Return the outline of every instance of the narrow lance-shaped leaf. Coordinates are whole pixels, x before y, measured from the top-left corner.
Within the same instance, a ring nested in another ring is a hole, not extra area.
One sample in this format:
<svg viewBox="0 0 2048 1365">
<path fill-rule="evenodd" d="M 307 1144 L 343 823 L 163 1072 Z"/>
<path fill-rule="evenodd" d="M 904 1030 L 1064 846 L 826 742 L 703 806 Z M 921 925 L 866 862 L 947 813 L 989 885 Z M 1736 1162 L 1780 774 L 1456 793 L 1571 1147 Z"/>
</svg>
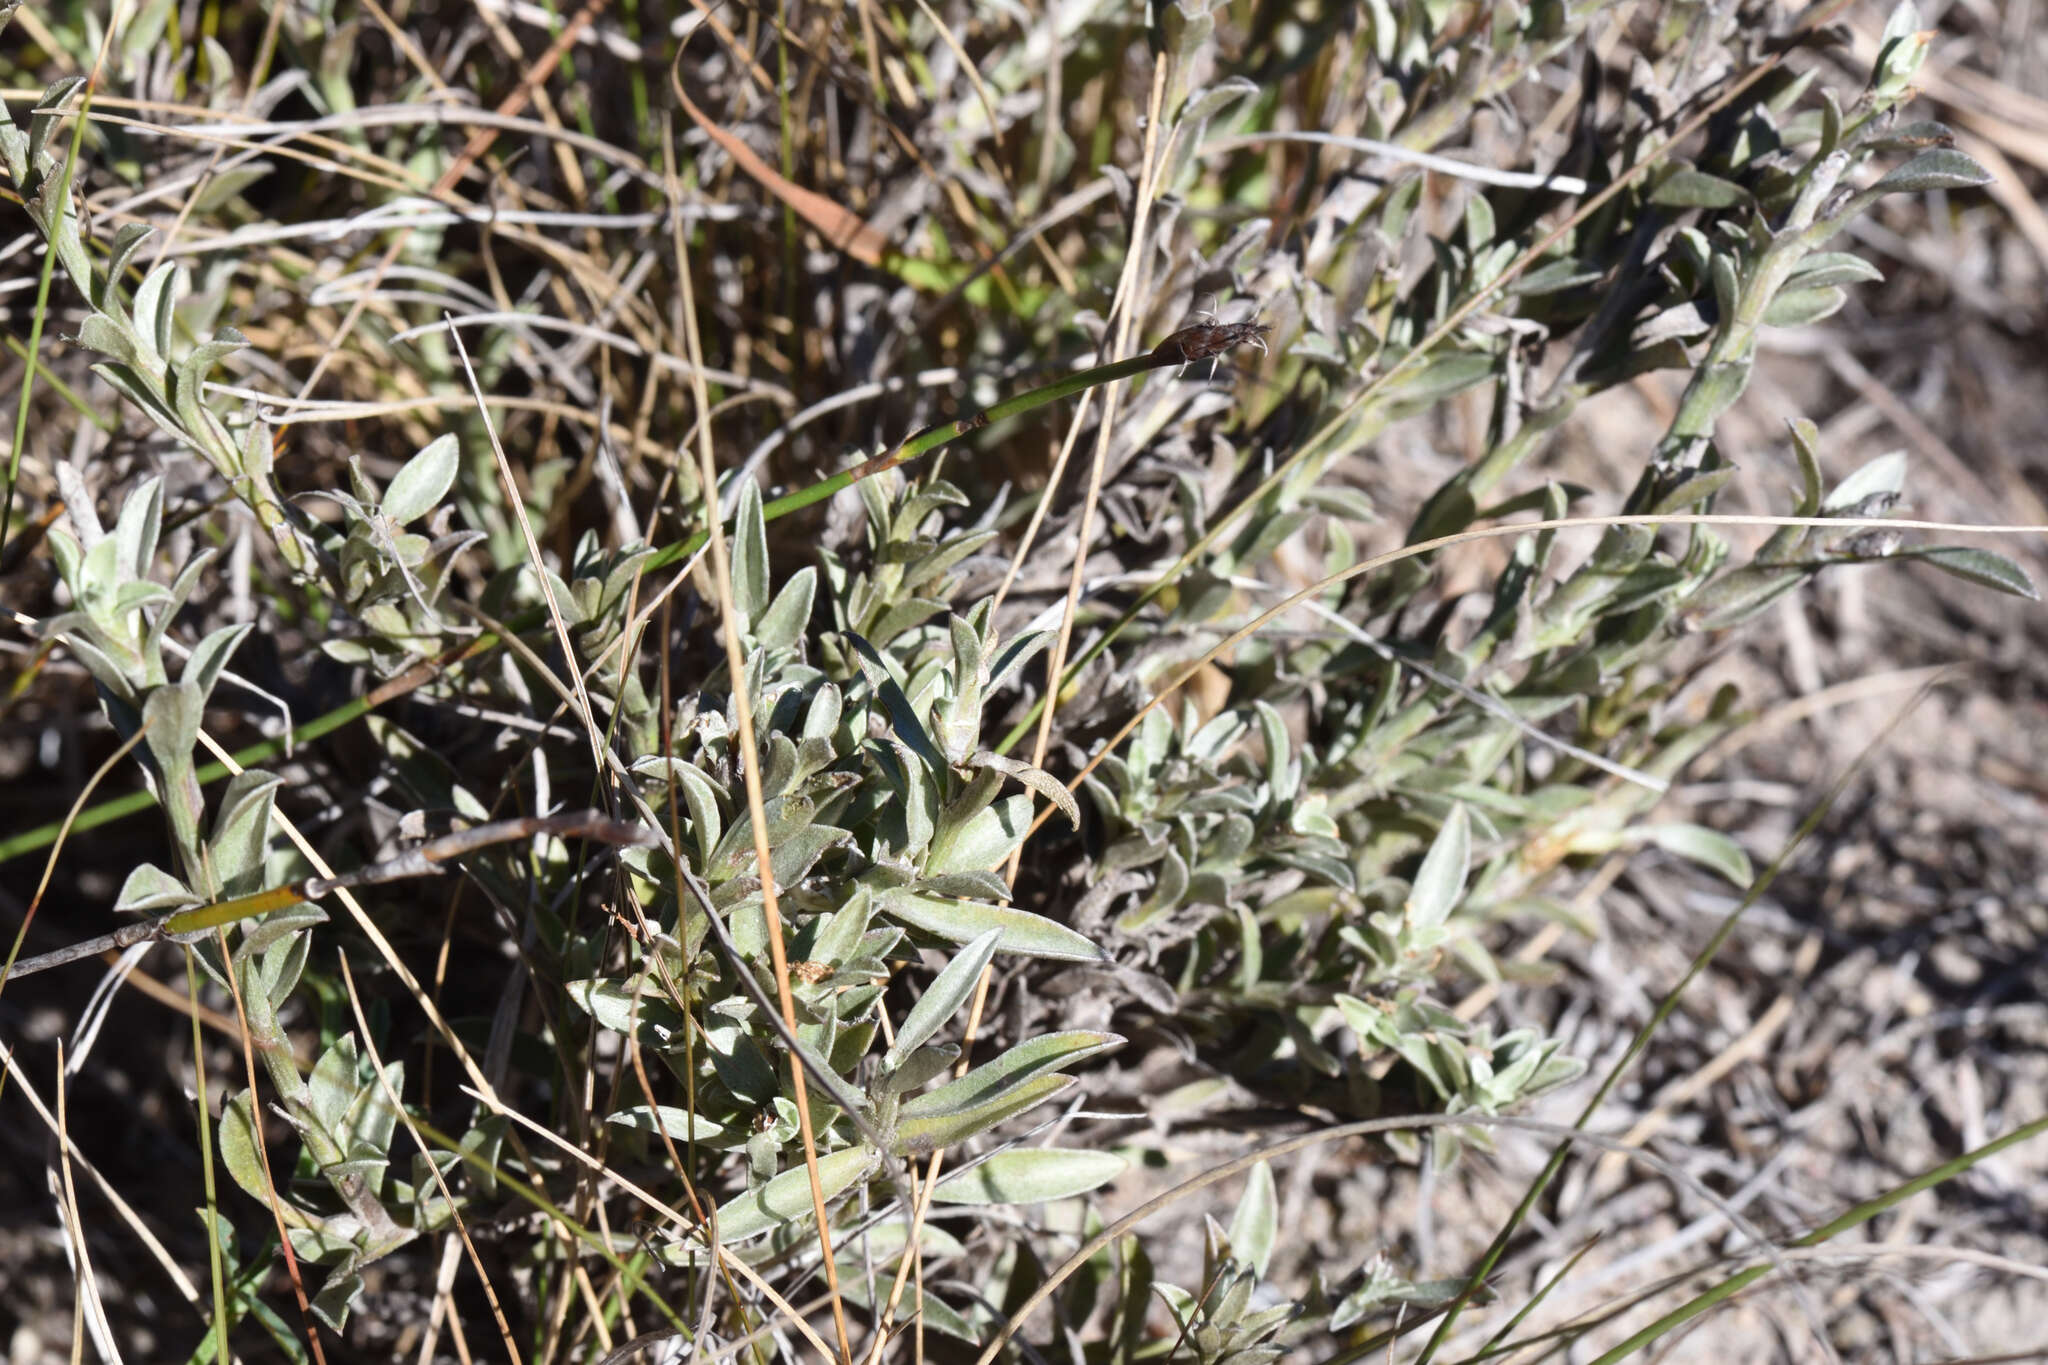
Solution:
<svg viewBox="0 0 2048 1365">
<path fill-rule="evenodd" d="M 1073 1084 L 1074 1077 L 1062 1075 L 1041 1075 L 960 1110 L 928 1116 L 899 1118 L 892 1149 L 899 1155 L 921 1155 L 943 1147 L 951 1147 L 1035 1106 Z"/>
<path fill-rule="evenodd" d="M 924 1095 L 907 1100 L 900 1111 L 905 1117 L 921 1117 L 962 1111 L 996 1094 L 1031 1078 L 1062 1070 L 1123 1043 L 1119 1035 L 1085 1030 L 1076 1030 L 1038 1036 L 1014 1047 L 994 1059 L 969 1071 L 966 1075 Z"/>
<path fill-rule="evenodd" d="M 900 686 L 891 675 L 887 665 L 873 645 L 857 633 L 847 632 L 845 637 L 855 649 L 865 676 L 888 711 L 896 735 L 935 774 L 944 771 L 947 765 Z"/>
<path fill-rule="evenodd" d="M 456 476 L 460 444 L 454 434 L 445 434 L 429 442 L 398 471 L 384 497 L 380 511 L 394 522 L 403 525 L 427 514 L 445 497 Z"/>
<path fill-rule="evenodd" d="M 801 1164 L 779 1174 L 757 1190 L 748 1191 L 720 1206 L 717 1216 L 718 1238 L 724 1244 L 740 1243 L 812 1214 L 813 1206 L 809 1172 Z M 879 1154 L 861 1145 L 818 1158 L 817 1175 L 824 1197 L 829 1201 L 872 1172 L 880 1162 Z"/>
<path fill-rule="evenodd" d="M 1454 806 L 1417 873 L 1406 906 L 1408 919 L 1418 927 L 1433 928 L 1441 925 L 1462 897 L 1470 856 L 1470 827 L 1466 807 L 1461 803 Z"/>
<path fill-rule="evenodd" d="M 895 1044 L 885 1055 L 882 1064 L 885 1071 L 895 1071 L 905 1059 L 938 1031 L 973 991 L 977 980 L 996 952 L 1001 935 L 1001 929 L 991 929 L 963 948 L 932 982 L 899 1027 Z"/>
<path fill-rule="evenodd" d="M 1918 559 L 1965 581 L 2032 601 L 2039 601 L 2039 593 L 2031 578 L 2019 564 L 1993 552 L 1970 547 L 1932 547 L 1901 552 L 1897 557 Z"/>
<path fill-rule="evenodd" d="M 960 1205 L 1029 1204 L 1069 1198 L 1097 1189 L 1122 1175 L 1130 1163 L 1117 1153 L 1093 1150 L 1025 1148 L 1003 1151 L 944 1179 L 932 1193 L 934 1202 Z"/>
<path fill-rule="evenodd" d="M 1105 951 L 1091 939 L 1042 916 L 1009 907 L 970 901 L 942 900 L 901 887 L 884 893 L 877 902 L 880 910 L 906 924 L 955 943 L 967 944 L 993 928 L 1001 930 L 999 950 L 1031 956 L 1082 962 L 1104 961 Z"/>
<path fill-rule="evenodd" d="M 749 479 L 740 491 L 733 535 L 731 574 L 734 605 L 740 617 L 740 628 L 744 634 L 760 618 L 769 601 L 769 569 L 764 517 L 758 485 Z"/>
<path fill-rule="evenodd" d="M 1260 1161 L 1251 1170 L 1245 1190 L 1233 1215 L 1227 1236 L 1234 1256 L 1250 1266 L 1258 1276 L 1264 1275 L 1278 1236 L 1278 1200 L 1274 1178 L 1268 1162 Z"/>
</svg>

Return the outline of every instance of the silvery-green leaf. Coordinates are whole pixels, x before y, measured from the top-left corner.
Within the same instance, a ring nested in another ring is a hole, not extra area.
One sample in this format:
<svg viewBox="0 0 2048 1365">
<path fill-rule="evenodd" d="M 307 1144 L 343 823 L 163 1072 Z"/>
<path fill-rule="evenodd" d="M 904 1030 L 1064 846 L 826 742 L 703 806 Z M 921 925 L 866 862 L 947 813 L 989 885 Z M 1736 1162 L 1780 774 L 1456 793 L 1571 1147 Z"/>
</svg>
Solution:
<svg viewBox="0 0 2048 1365">
<path fill-rule="evenodd" d="M 939 898 L 1005 900 L 1010 899 L 1011 889 L 1000 873 L 992 871 L 955 872 L 921 878 L 917 884 L 921 891 Z"/>
<path fill-rule="evenodd" d="M 1724 466 L 1720 468 L 1696 473 L 1684 478 L 1657 500 L 1651 510 L 1653 514 L 1674 514 L 1688 511 L 1712 498 L 1735 476 L 1735 466 Z"/>
<path fill-rule="evenodd" d="M 609 1116 L 607 1122 L 642 1132 L 662 1132 L 679 1141 L 712 1141 L 728 1136 L 728 1131 L 720 1125 L 680 1107 L 661 1105 L 651 1110 L 645 1105 L 619 1111 Z"/>
<path fill-rule="evenodd" d="M 1051 643 L 1054 637 L 1052 630 L 1025 633 L 1013 640 L 999 652 L 991 666 L 987 690 L 991 692 L 998 691 L 1010 681 L 1030 658 Z"/>
<path fill-rule="evenodd" d="M 990 751 L 981 751 L 968 760 L 969 767 L 991 768 L 1014 778 L 1048 801 L 1066 815 L 1075 830 L 1080 829 L 1080 810 L 1070 790 L 1043 770 Z"/>
<path fill-rule="evenodd" d="M 1987 170 L 1967 155 L 1951 148 L 1934 148 L 1920 153 L 1879 180 L 1868 195 L 1969 188 L 1988 184 L 1994 178 Z"/>
<path fill-rule="evenodd" d="M 807 949 L 810 960 L 837 965 L 849 960 L 856 952 L 867 929 L 872 913 L 871 894 L 865 885 L 857 885 L 848 900 L 816 928 L 816 936 Z"/>
<path fill-rule="evenodd" d="M 1237 742 L 1249 728 L 1247 720 L 1239 710 L 1221 712 L 1195 732 L 1187 742 L 1186 749 L 1189 757 L 1198 761 L 1213 763 L 1218 762 Z M 1163 711 L 1155 710 L 1152 716 L 1163 716 Z"/>
<path fill-rule="evenodd" d="M 1192 1324 L 1199 1309 L 1199 1301 L 1185 1290 L 1172 1284 L 1156 1283 L 1153 1288 L 1167 1305 L 1177 1326 L 1184 1334 Z"/>
<path fill-rule="evenodd" d="M 957 1060 L 960 1048 L 953 1044 L 931 1044 L 910 1053 L 892 1073 L 882 1077 L 879 1083 L 887 1093 L 898 1094 L 906 1093 L 920 1088 Z"/>
<path fill-rule="evenodd" d="M 935 1203 L 963 1205 L 1030 1204 L 1074 1197 L 1092 1191 L 1120 1177 L 1129 1168 L 1127 1159 L 1111 1151 L 1046 1148 L 1020 1148 L 1000 1152 L 943 1178 L 931 1195 Z"/>
<path fill-rule="evenodd" d="M 67 160 L 64 168 L 46 176 L 27 206 L 32 219 L 44 227 L 57 258 L 79 289 L 89 297 L 93 291 L 94 270 L 81 233 L 81 226 L 74 196 L 79 188 L 69 180 L 71 167 Z M 40 125 L 44 120 L 39 114 L 35 120 Z"/>
<path fill-rule="evenodd" d="M 138 685 L 146 685 L 137 675 L 143 672 L 139 665 L 130 670 L 92 643 L 78 627 L 85 624 L 86 618 L 80 613 L 68 613 L 64 616 L 43 622 L 47 632 L 63 640 L 65 646 L 101 686 L 132 709 L 135 705 Z"/>
<path fill-rule="evenodd" d="M 1258 87 L 1253 81 L 1236 75 L 1192 94 L 1184 102 L 1180 117 L 1183 123 L 1200 123 L 1208 121 L 1225 108 L 1257 92 Z"/>
<path fill-rule="evenodd" d="M 227 895 L 245 895 L 260 889 L 265 855 L 269 840 L 269 822 L 277 789 L 283 783 L 278 775 L 250 768 L 231 779 L 216 816 L 207 849 Z"/>
<path fill-rule="evenodd" d="M 247 339 L 232 327 L 224 327 L 213 339 L 194 347 L 190 353 L 174 367 L 167 379 L 173 403 L 189 432 L 196 437 L 203 433 L 212 436 L 203 402 L 203 388 L 208 376 L 221 359 L 248 345 Z M 215 463 L 223 468 L 232 468 L 239 463 L 239 456 L 230 448 L 218 452 Z"/>
<path fill-rule="evenodd" d="M 693 836 L 697 843 L 701 868 L 708 868 L 712 854 L 723 834 L 723 824 L 717 798 L 717 788 L 710 778 L 693 765 L 676 760 L 670 760 L 671 777 L 681 788 L 690 817 Z"/>
<path fill-rule="evenodd" d="M 1165 46 L 1183 69 L 1195 59 L 1214 34 L 1215 19 L 1206 0 L 1173 0 L 1159 9 L 1157 20 L 1165 40 Z"/>
<path fill-rule="evenodd" d="M 293 1247 L 303 1261 L 323 1263 L 353 1252 L 363 1233 L 361 1222 L 352 1213 L 340 1212 L 318 1218 L 308 1226 L 290 1227 L 289 1234 Z"/>
<path fill-rule="evenodd" d="M 202 704 L 208 699 L 220 675 L 239 643 L 253 628 L 253 623 L 240 623 L 222 627 L 208 634 L 193 649 L 182 674 L 182 679 L 196 689 Z"/>
<path fill-rule="evenodd" d="M 972 1321 L 934 1295 L 922 1293 L 914 1283 L 906 1287 L 896 1307 L 894 1319 L 899 1328 L 920 1322 L 926 1330 L 942 1334 L 978 1347 L 990 1330 L 982 1324 L 983 1314 Z M 839 1259 L 842 1294 L 846 1300 L 872 1314 L 874 1307 L 869 1291 L 869 1280 L 861 1273 L 870 1261 L 848 1257 Z M 881 1263 L 894 1254 L 872 1246 L 865 1249 L 875 1263 Z M 885 1302 L 889 1296 L 890 1282 L 884 1277 L 877 1286 Z M 936 1257 L 927 1243 L 920 1252 L 928 1262 Z M 935 1227 L 927 1225 L 921 1238 L 928 1238 Z M 871 1231 L 867 1239 L 871 1244 L 875 1240 Z"/>
<path fill-rule="evenodd" d="M 120 548 L 117 537 L 104 538 L 90 548 L 83 557 L 79 577 L 79 605 L 90 613 L 110 602 L 115 591 L 125 579 L 120 570 Z"/>
<path fill-rule="evenodd" d="M 1406 1304 L 1425 1311 L 1442 1308 L 1463 1292 L 1466 1282 L 1462 1277 L 1418 1282 L 1405 1281 L 1376 1262 L 1373 1272 L 1365 1283 L 1344 1298 L 1333 1312 L 1330 1320 L 1332 1330 L 1342 1331 L 1371 1315 L 1386 1313 Z M 1494 1299 L 1494 1291 L 1482 1284 L 1472 1302 L 1481 1303 Z"/>
<path fill-rule="evenodd" d="M 239 963 L 264 954 L 287 938 L 296 935 L 307 938 L 300 931 L 328 922 L 327 913 L 318 905 L 303 903 L 267 914 L 258 920 L 242 921 L 242 936 L 233 953 L 234 960 Z"/>
<path fill-rule="evenodd" d="M 176 876 L 144 861 L 133 868 L 123 885 L 114 907 L 117 913 L 133 913 L 156 916 L 199 904 L 199 898 Z"/>
<path fill-rule="evenodd" d="M 397 524 L 403 526 L 431 512 L 447 494 L 457 473 L 460 450 L 459 442 L 455 434 L 443 434 L 429 442 L 399 469 L 383 499 L 380 511 Z"/>
<path fill-rule="evenodd" d="M 1811 255 L 1804 259 L 1787 280 L 1788 287 L 1811 288 L 1846 285 L 1883 280 L 1883 272 L 1859 255 L 1842 252 L 1822 252 Z"/>
<path fill-rule="evenodd" d="M 156 382 L 148 377 L 143 366 L 112 362 L 93 365 L 93 371 L 129 400 L 166 434 L 183 445 L 191 446 L 192 441 L 174 410 L 167 404 Z"/>
<path fill-rule="evenodd" d="M 147 657 L 160 658 L 163 638 L 175 614 L 181 609 L 197 586 L 203 572 L 218 553 L 213 547 L 207 547 L 194 554 L 179 571 L 172 584 L 165 607 L 150 624 L 145 638 L 145 653 Z"/>
<path fill-rule="evenodd" d="M 1697 414 L 1697 420 L 1709 430 L 1711 422 L 1729 410 L 1739 400 L 1749 381 L 1752 363 L 1749 357 L 1728 362 L 1711 364 L 1696 373 L 1693 383 L 1694 398 L 1691 405 Z M 1733 315 L 1725 312 L 1721 315 L 1725 318 Z"/>
<path fill-rule="evenodd" d="M 801 734 L 802 740 L 816 739 L 832 741 L 839 727 L 843 712 L 843 696 L 838 685 L 828 682 L 817 688 L 806 711 Z"/>
<path fill-rule="evenodd" d="M 1685 339 L 1701 335 L 1713 327 L 1697 302 L 1686 302 L 1664 310 L 1645 320 L 1630 333 L 1630 346 L 1640 349 L 1648 349 L 1670 340 Z"/>
<path fill-rule="evenodd" d="M 977 1103 L 930 1115 L 910 1115 L 906 1110 L 899 1118 L 891 1151 L 900 1156 L 923 1155 L 939 1148 L 954 1146 L 1037 1105 L 1072 1085 L 1076 1078 L 1065 1075 L 1040 1075 L 997 1093 Z"/>
<path fill-rule="evenodd" d="M 894 733 L 935 774 L 946 771 L 947 763 L 928 734 L 903 690 L 874 646 L 857 634 L 847 631 L 844 636 L 854 647 L 868 681 L 889 712 Z"/>
<path fill-rule="evenodd" d="M 1404 411 L 1418 410 L 1492 378 L 1498 367 L 1496 359 L 1489 354 L 1470 352 L 1445 352 L 1437 355 L 1406 371 L 1390 385 L 1382 401 L 1391 406 L 1397 405 Z"/>
<path fill-rule="evenodd" d="M 1786 288 L 1773 297 L 1762 318 L 1765 325 L 1781 327 L 1802 326 L 1822 320 L 1836 312 L 1846 303 L 1847 295 L 1843 289 L 1831 285 L 1815 288 Z"/>
<path fill-rule="evenodd" d="M 1293 794 L 1290 772 L 1290 742 L 1284 722 L 1275 708 L 1263 700 L 1254 701 L 1254 711 L 1264 744 L 1267 783 L 1274 796 L 1281 800 L 1290 799 Z"/>
<path fill-rule="evenodd" d="M 931 588 L 934 596 L 943 592 L 943 588 L 934 586 L 944 574 L 978 550 L 996 539 L 999 533 L 993 530 L 965 532 L 949 539 L 938 549 L 919 560 L 906 571 L 903 581 L 903 590 L 912 593 Z"/>
<path fill-rule="evenodd" d="M 1188 894 L 1192 880 L 1187 864 L 1178 851 L 1169 845 L 1158 865 L 1157 879 L 1150 894 L 1143 903 L 1118 917 L 1117 926 L 1126 933 L 1135 933 L 1154 920 L 1178 907 Z"/>
<path fill-rule="evenodd" d="M 729 828 L 711 854 L 705 873 L 713 882 L 722 882 L 750 870 L 758 870 L 755 865 L 757 850 L 751 821 L 743 820 Z M 811 828 L 816 809 L 813 802 L 797 793 L 765 802 L 764 841 L 771 850 L 771 858 L 783 842 Z"/>
<path fill-rule="evenodd" d="M 345 1332 L 349 1310 L 364 1288 L 363 1278 L 354 1269 L 338 1267 L 333 1270 L 310 1302 L 311 1309 L 320 1322 L 338 1335 Z M 303 1259 L 314 1260 L 302 1251 Z"/>
<path fill-rule="evenodd" d="M 75 601 L 80 595 L 80 574 L 83 561 L 84 551 L 79 541 L 67 531 L 58 526 L 50 530 L 46 539 L 57 565 L 60 579 L 72 593 Z"/>
<path fill-rule="evenodd" d="M 905 887 L 884 892 L 877 902 L 881 911 L 910 926 L 954 943 L 966 944 L 992 929 L 1000 929 L 999 950 L 1029 956 L 1090 963 L 1105 960 L 1107 954 L 1092 940 L 1043 916 L 1009 907 L 962 901 L 945 901 L 921 895 Z"/>
<path fill-rule="evenodd" d="M 123 583 L 115 592 L 111 604 L 111 615 L 116 619 L 131 618 L 134 613 L 146 607 L 156 606 L 169 601 L 169 591 L 154 582 L 143 580 Z"/>
<path fill-rule="evenodd" d="M 1888 46 L 1892 43 L 1916 33 L 1923 28 L 1917 6 L 1912 0 L 1899 0 L 1888 14 L 1886 24 L 1881 35 L 1881 45 Z"/>
<path fill-rule="evenodd" d="M 815 595 L 817 576 L 815 566 L 805 566 L 792 575 L 754 626 L 753 632 L 757 645 L 763 649 L 791 649 L 802 637 L 811 617 Z"/>
<path fill-rule="evenodd" d="M 202 717 L 203 703 L 197 688 L 183 682 L 152 689 L 144 704 L 143 715 L 149 726 L 145 741 L 162 769 L 167 772 L 190 766 L 192 750 L 196 743 Z"/>
<path fill-rule="evenodd" d="M 887 610 L 869 633 L 873 644 L 886 647 L 901 636 L 946 611 L 949 603 L 939 599 L 927 597 L 918 597 L 896 603 Z"/>
<path fill-rule="evenodd" d="M 1234 908 L 1239 922 L 1239 988 L 1248 994 L 1256 988 L 1263 974 L 1263 942 L 1257 917 L 1248 906 L 1240 904 Z"/>
<path fill-rule="evenodd" d="M 131 222 L 123 225 L 117 230 L 110 246 L 105 274 L 93 301 L 96 308 L 103 312 L 111 312 L 110 300 L 116 297 L 116 291 L 126 272 L 128 265 L 141 246 L 154 232 L 154 228 L 146 224 Z"/>
<path fill-rule="evenodd" d="M 1809 517 L 1817 514 L 1822 505 L 1824 483 L 1819 461 L 1819 430 L 1809 419 L 1797 418 L 1790 423 L 1790 432 L 1802 479 L 1802 491 L 1794 514 Z"/>
<path fill-rule="evenodd" d="M 223 1105 L 220 1121 L 219 1146 L 225 1164 L 232 1178 L 250 1197 L 267 1204 L 274 1196 L 266 1178 L 256 1137 L 253 1097 L 248 1089 L 238 1092 Z"/>
<path fill-rule="evenodd" d="M 135 489 L 125 500 L 118 518 L 113 537 L 119 546 L 116 561 L 118 583 L 147 578 L 159 538 L 163 504 L 162 479 L 152 476 Z"/>
<path fill-rule="evenodd" d="M 320 1057 L 307 1081 L 310 1107 L 313 1115 L 328 1135 L 337 1136 L 342 1132 L 350 1109 L 361 1087 L 357 1046 L 353 1034 L 342 1034 Z"/>
<path fill-rule="evenodd" d="M 1028 797 L 1014 796 L 988 806 L 962 825 L 951 829 L 943 825 L 933 840 L 924 870 L 934 876 L 955 872 L 987 871 L 1001 864 L 1029 833 L 1033 805 Z"/>
<path fill-rule="evenodd" d="M 1661 823 L 1641 827 L 1639 834 L 1656 846 L 1716 872 L 1737 887 L 1745 889 L 1750 885 L 1753 870 L 1747 854 L 1734 840 L 1719 832 L 1691 823 Z"/>
<path fill-rule="evenodd" d="M 387 1154 L 398 1116 L 390 1098 L 403 1093 L 403 1060 L 394 1060 L 384 1065 L 381 1083 L 374 1073 L 358 1089 L 347 1117 L 345 1144 L 351 1161 L 380 1171 L 388 1160 Z"/>
<path fill-rule="evenodd" d="M 1827 497 L 1821 506 L 1824 513 L 1838 513 L 1854 507 L 1875 496 L 1897 497 L 1902 492 L 1906 470 L 1906 456 L 1904 451 L 1892 451 L 1874 458 L 1843 480 Z"/>
<path fill-rule="evenodd" d="M 2014 561 L 1990 551 L 1967 547 L 1931 547 L 1900 551 L 1897 557 L 1918 559 L 1968 582 L 2032 601 L 2039 601 L 2039 593 L 2026 571 Z"/>
<path fill-rule="evenodd" d="M 134 335 L 144 350 L 145 360 L 153 373 L 162 373 L 170 353 L 176 293 L 175 282 L 178 267 L 175 261 L 165 260 L 150 271 L 136 291 L 130 312 L 135 324 Z"/>
<path fill-rule="evenodd" d="M 883 1070 L 893 1072 L 902 1064 L 903 1060 L 929 1040 L 956 1012 L 972 993 L 981 974 L 995 954 L 1002 931 L 993 928 L 966 945 L 936 977 L 898 1027 L 896 1041 L 882 1059 Z"/>
<path fill-rule="evenodd" d="M 52 82 L 32 108 L 31 117 L 29 158 L 31 162 L 39 162 L 46 151 L 48 140 L 69 97 L 87 82 L 82 75 L 65 75 Z"/>
<path fill-rule="evenodd" d="M 29 141 L 26 133 L 14 125 L 11 119 L 0 121 L 0 165 L 17 184 L 27 184 L 32 177 L 29 162 Z M 23 0 L 0 0 L 0 32 L 4 29 L 13 12 L 19 8 Z"/>
<path fill-rule="evenodd" d="M 1264 1275 L 1277 1239 L 1278 1229 L 1278 1201 L 1274 1178 L 1269 1164 L 1261 1160 L 1251 1169 L 1246 1187 L 1234 1212 L 1227 1235 L 1233 1256 L 1251 1267 L 1257 1276 Z"/>
<path fill-rule="evenodd" d="M 1659 205 L 1684 208 L 1726 208 L 1747 202 L 1751 196 L 1741 185 L 1695 169 L 1682 167 L 1661 181 L 1650 196 L 1650 201 Z"/>
<path fill-rule="evenodd" d="M 336 638 L 322 641 L 320 647 L 321 652 L 331 658 L 346 665 L 357 666 L 371 664 L 377 656 L 370 648 L 354 640 Z"/>
<path fill-rule="evenodd" d="M 638 1028 L 642 1040 L 664 1046 L 668 1038 L 680 1034 L 683 1024 L 681 1017 L 667 1001 L 650 989 L 634 990 L 632 982 L 608 978 L 595 978 L 570 982 L 566 988 L 569 998 L 602 1026 L 624 1035 Z"/>
<path fill-rule="evenodd" d="M 850 842 L 853 837 L 849 831 L 828 825 L 813 824 L 779 838 L 771 849 L 771 865 L 779 890 L 794 887 L 807 875 L 820 857 L 831 848 Z"/>
<path fill-rule="evenodd" d="M 1083 1030 L 1042 1035 L 1020 1044 L 944 1086 L 905 1101 L 900 1112 L 905 1117 L 928 1117 L 965 1111 L 1026 1080 L 1061 1070 L 1122 1044 L 1125 1039 L 1115 1034 Z"/>
<path fill-rule="evenodd" d="M 1605 271 L 1569 255 L 1558 257 L 1522 274 L 1508 289 L 1509 293 L 1530 296 L 1538 296 L 1581 287 L 1604 278 Z"/>
<path fill-rule="evenodd" d="M 950 693 L 944 697 L 938 708 L 939 742 L 948 761 L 954 764 L 962 763 L 974 749 L 980 734 L 983 702 L 981 675 L 982 661 L 981 638 L 969 623 L 955 615 L 948 624 L 954 651 Z"/>
<path fill-rule="evenodd" d="M 1695 606 L 1704 613 L 1700 620 L 1701 628 L 1709 630 L 1727 629 L 1755 617 L 1771 603 L 1796 588 L 1811 575 L 1809 571 L 1794 567 L 1749 566 L 1738 570 L 1711 585 L 1695 599 Z"/>
<path fill-rule="evenodd" d="M 751 624 L 758 620 L 769 603 L 769 568 L 764 519 L 758 485 L 749 478 L 740 491 L 732 540 L 731 574 L 733 599 L 742 633 L 750 633 Z"/>
<path fill-rule="evenodd" d="M 725 1245 L 737 1244 L 810 1216 L 813 1208 L 809 1171 L 801 1164 L 779 1174 L 757 1190 L 748 1191 L 721 1206 L 717 1215 L 718 1238 Z M 817 1176 L 825 1198 L 830 1200 L 871 1173 L 881 1161 L 878 1154 L 861 1145 L 818 1158 Z"/>
<path fill-rule="evenodd" d="M 1462 898 L 1470 860 L 1471 836 L 1467 809 L 1462 802 L 1453 806 L 1416 875 L 1405 908 L 1406 922 L 1423 929 L 1439 927 Z"/>
<path fill-rule="evenodd" d="M 1708 272 L 1713 291 L 1717 314 L 1725 324 L 1738 315 L 1742 280 L 1739 265 L 1732 255 L 1724 250 L 1715 252 L 1709 263 Z"/>
</svg>

